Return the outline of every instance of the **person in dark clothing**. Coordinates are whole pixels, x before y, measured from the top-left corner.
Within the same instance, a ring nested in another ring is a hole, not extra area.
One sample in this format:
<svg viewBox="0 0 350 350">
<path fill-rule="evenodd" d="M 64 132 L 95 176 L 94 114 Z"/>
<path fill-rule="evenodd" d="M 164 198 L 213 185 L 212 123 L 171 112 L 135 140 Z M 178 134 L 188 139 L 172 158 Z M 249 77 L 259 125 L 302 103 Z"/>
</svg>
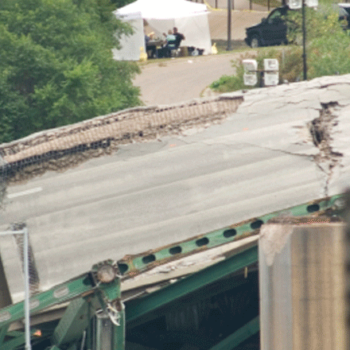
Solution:
<svg viewBox="0 0 350 350">
<path fill-rule="evenodd" d="M 177 27 L 174 27 L 173 30 L 173 34 L 176 38 L 176 47 L 178 48 L 180 45 L 182 40 L 185 40 L 185 36 L 183 34 L 179 33 Z"/>
</svg>

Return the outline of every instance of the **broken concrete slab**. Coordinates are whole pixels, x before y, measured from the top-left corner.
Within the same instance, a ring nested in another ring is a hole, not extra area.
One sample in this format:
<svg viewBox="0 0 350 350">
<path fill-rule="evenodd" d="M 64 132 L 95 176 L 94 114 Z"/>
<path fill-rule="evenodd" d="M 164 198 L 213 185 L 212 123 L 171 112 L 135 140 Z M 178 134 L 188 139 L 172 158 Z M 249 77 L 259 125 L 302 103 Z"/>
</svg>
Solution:
<svg viewBox="0 0 350 350">
<path fill-rule="evenodd" d="M 28 176 L 28 182 L 9 187 L 5 210 L 0 213 L 0 226 L 5 227 L 14 222 L 25 221 L 29 227 L 30 240 L 40 282 L 39 288 L 43 290 L 88 270 L 94 262 L 109 258 L 118 259 L 127 254 L 132 254 L 179 241 L 247 219 L 340 192 L 349 181 L 349 153 L 347 145 L 350 134 L 347 119 L 348 107 L 345 98 L 350 75 L 326 78 L 232 95 L 243 99 L 237 109 L 225 109 L 225 116 L 216 124 L 205 121 L 205 127 L 191 124 L 191 131 L 185 135 L 180 122 L 175 133 L 170 129 L 146 143 L 123 144 L 120 149 L 108 151 L 108 144 L 101 143 L 95 158 L 72 165 L 67 161 L 65 172 L 59 173 L 48 168 L 43 172 L 36 172 L 35 166 L 22 169 Z M 22 298 L 20 258 L 12 242 L 3 243 L 1 239 L 1 255 L 13 301 Z M 205 100 L 195 102 L 198 116 L 205 114 Z M 340 86 L 342 103 L 334 101 L 336 86 Z M 169 112 L 163 107 L 156 107 L 164 110 L 164 123 Z M 72 141 L 79 142 L 79 131 Z M 11 150 L 11 143 L 0 149 Z M 81 157 L 78 147 L 74 156 Z M 50 131 L 50 142 L 55 133 Z M 87 121 L 80 126 L 96 122 Z M 189 109 L 186 115 L 193 117 Z M 190 107 L 190 103 L 181 105 Z M 41 188 L 35 192 L 28 191 Z"/>
</svg>

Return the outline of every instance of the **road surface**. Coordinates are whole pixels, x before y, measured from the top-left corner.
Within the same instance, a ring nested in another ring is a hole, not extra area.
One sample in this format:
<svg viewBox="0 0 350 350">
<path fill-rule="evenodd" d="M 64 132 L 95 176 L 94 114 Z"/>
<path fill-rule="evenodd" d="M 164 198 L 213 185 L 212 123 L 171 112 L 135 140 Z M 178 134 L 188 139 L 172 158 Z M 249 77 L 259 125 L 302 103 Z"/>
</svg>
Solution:
<svg viewBox="0 0 350 350">
<path fill-rule="evenodd" d="M 160 63 L 151 63 L 146 65 L 141 68 L 142 72 L 134 81 L 134 85 L 139 86 L 141 90 L 141 98 L 145 105 L 150 106 L 160 104 L 166 104 L 175 103 L 200 97 L 202 92 L 214 81 L 218 79 L 223 75 L 233 75 L 235 71 L 232 65 L 232 60 L 237 60 L 242 56 L 239 52 L 229 54 L 180 58 Z"/>
</svg>

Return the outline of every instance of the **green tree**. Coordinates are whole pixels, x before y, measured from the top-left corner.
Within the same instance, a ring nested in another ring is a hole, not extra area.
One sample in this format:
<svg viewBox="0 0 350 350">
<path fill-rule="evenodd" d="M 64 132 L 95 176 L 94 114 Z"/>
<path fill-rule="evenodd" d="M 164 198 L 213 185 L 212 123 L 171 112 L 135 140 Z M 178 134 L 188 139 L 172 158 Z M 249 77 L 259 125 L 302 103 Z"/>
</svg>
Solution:
<svg viewBox="0 0 350 350">
<path fill-rule="evenodd" d="M 136 64 L 113 61 L 111 49 L 118 46 L 118 37 L 123 33 L 131 33 L 131 29 L 116 19 L 110 11 L 116 6 L 108 0 L 1 0 L 0 5 L 0 142 L 5 142 L 25 136 L 40 130 L 65 125 L 140 104 L 139 89 L 132 86 L 132 79 L 139 69 Z"/>
</svg>

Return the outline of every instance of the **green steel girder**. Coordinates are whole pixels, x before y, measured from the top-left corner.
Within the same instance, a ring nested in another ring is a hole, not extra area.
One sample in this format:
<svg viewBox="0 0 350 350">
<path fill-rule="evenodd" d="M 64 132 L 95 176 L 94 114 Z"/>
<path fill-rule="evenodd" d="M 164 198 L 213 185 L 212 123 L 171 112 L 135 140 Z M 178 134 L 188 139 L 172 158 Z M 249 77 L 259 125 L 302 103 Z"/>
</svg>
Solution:
<svg viewBox="0 0 350 350">
<path fill-rule="evenodd" d="M 30 298 L 30 303 L 31 315 L 35 314 L 49 307 L 74 299 L 83 295 L 85 296 L 93 294 L 97 291 L 101 291 L 108 300 L 108 297 L 113 295 L 114 287 L 111 283 L 97 283 L 94 279 L 93 274 L 89 272 L 76 278 L 61 284 L 49 290 L 36 295 Z M 6 307 L 0 310 L 0 329 L 9 325 L 14 322 L 24 318 L 24 302 L 20 302 Z"/>
<path fill-rule="evenodd" d="M 195 348 L 204 349 L 208 349 L 208 344 L 213 344 L 215 340 L 202 334 L 199 334 L 195 332 L 173 331 L 162 332 L 156 333 L 150 333 L 152 334 L 138 330 L 132 332 L 132 342 L 151 348 L 157 348 L 164 349 L 166 343 L 181 343 L 194 346 Z"/>
<path fill-rule="evenodd" d="M 59 347 L 62 345 L 67 344 L 73 341 L 76 341 L 81 338 L 83 331 L 87 328 L 90 321 L 87 316 L 89 314 L 88 309 L 90 306 L 86 300 L 82 298 L 79 298 L 71 301 L 59 323 L 55 329 L 52 339 L 52 343 Z"/>
<path fill-rule="evenodd" d="M 119 272 L 126 276 L 130 276 L 171 260 L 180 258 L 189 254 L 211 248 L 249 236 L 257 233 L 261 225 L 271 219 L 283 214 L 291 216 L 306 216 L 327 213 L 339 210 L 338 199 L 342 200 L 344 195 L 338 195 L 329 198 L 325 198 L 272 213 L 248 220 L 222 229 L 198 236 L 183 242 L 177 243 L 135 256 L 131 256 L 127 259 L 118 261 Z M 253 263 L 257 262 L 257 250 L 256 246 L 239 253 L 221 262 L 192 275 L 147 296 L 128 303 L 126 317 L 120 301 L 119 311 L 122 325 L 128 321 L 128 326 L 133 327 L 144 322 L 152 313 L 156 315 L 159 308 L 225 276 Z M 61 284 L 50 290 L 33 296 L 30 301 L 31 314 L 35 314 L 47 308 L 79 297 L 90 298 L 103 306 L 106 302 L 114 300 L 118 302 L 120 295 L 120 285 L 117 294 L 114 284 L 96 282 L 96 277 L 100 264 L 93 266 L 91 271 L 76 278 Z M 10 324 L 23 318 L 24 316 L 23 302 L 6 307 L 0 310 L 0 350 L 11 350 L 18 346 L 23 339 L 23 334 L 19 333 L 4 344 L 4 340 L 12 337 L 7 331 Z M 63 322 L 60 327 L 65 330 L 58 337 L 59 329 L 56 329 L 57 344 L 65 344 L 78 335 L 71 335 L 69 327 L 62 327 Z M 124 338 L 125 326 L 115 328 L 114 344 L 118 350 L 124 348 Z M 80 315 L 85 314 L 83 305 L 66 317 L 64 322 L 73 325 Z M 248 324 L 242 331 L 250 329 Z M 85 324 L 79 326 L 79 333 Z"/>
<path fill-rule="evenodd" d="M 17 348 L 25 343 L 25 333 L 16 331 L 17 332 L 10 332 L 6 335 L 13 336 L 13 338 L 9 340 L 8 340 L 2 344 L 1 345 L 1 350 L 13 350 Z M 32 337 L 33 335 L 37 330 L 35 329 L 31 329 L 31 333 Z"/>
<path fill-rule="evenodd" d="M 111 341 L 120 344 L 124 343 L 124 306 L 121 301 L 121 293 L 120 280 L 116 279 L 113 281 L 104 285 L 103 289 L 96 290 L 95 295 L 87 297 L 89 300 L 85 298 L 74 299 L 69 305 L 54 332 L 52 339 L 52 343 L 59 347 L 78 341 L 81 337 L 83 333 L 88 327 L 91 319 L 94 315 L 97 309 L 101 308 L 108 314 L 112 307 L 113 309 L 118 311 L 120 318 L 123 322 L 120 326 L 116 326 L 115 335 Z M 120 346 L 113 349 L 120 350 L 125 348 Z"/>
<path fill-rule="evenodd" d="M 121 295 L 120 281 L 118 276 L 118 272 L 113 262 L 109 260 L 93 266 L 91 271 L 67 282 L 55 287 L 48 291 L 36 295 L 30 299 L 31 313 L 34 314 L 42 310 L 67 301 L 71 301 L 65 313 L 54 332 L 53 343 L 59 347 L 62 345 L 71 345 L 81 337 L 82 333 L 88 324 L 88 318 L 91 318 L 96 309 L 101 307 L 105 309 L 114 303 L 121 303 L 120 299 Z M 7 332 L 8 328 L 10 324 L 23 318 L 24 315 L 23 302 L 5 308 L 0 311 L 0 337 L 14 338 L 1 345 L 1 349 L 11 350 L 24 344 L 24 334 L 21 332 Z M 107 268 L 108 272 L 100 272 L 99 267 Z M 89 300 L 89 304 L 93 309 L 92 313 L 87 306 L 87 297 Z M 84 298 L 75 299 L 80 296 Z"/>
<path fill-rule="evenodd" d="M 124 304 L 120 302 L 120 306 L 118 307 L 120 316 L 119 322 L 119 326 L 118 326 L 114 328 L 113 343 L 113 349 L 116 350 L 121 350 L 125 349 L 125 340 L 126 326 L 125 313 L 125 309 Z"/>
<path fill-rule="evenodd" d="M 259 332 L 260 328 L 259 323 L 259 316 L 258 316 L 249 322 L 229 336 L 224 339 L 209 350 L 232 350 L 234 349 L 240 344 L 247 339 L 258 332 Z"/>
<path fill-rule="evenodd" d="M 66 349 L 69 350 L 78 350 L 78 348 L 76 344 L 74 344 L 76 343 L 72 344 Z"/>
<path fill-rule="evenodd" d="M 196 295 L 191 295 L 180 301 L 182 306 L 185 304 L 189 304 L 200 301 L 204 299 L 208 299 L 213 296 L 217 295 L 226 291 L 241 287 L 247 285 L 250 281 L 247 279 L 236 281 L 234 281 L 231 279 L 226 281 L 222 281 L 213 289 L 208 290 L 208 289 L 203 290 L 203 287 L 200 291 L 196 291 Z M 156 312 L 151 312 L 146 315 L 142 317 L 142 323 L 147 322 L 164 315 L 170 311 L 179 307 L 178 303 L 172 304 L 164 310 L 165 309 L 159 310 L 154 311 Z M 135 325 L 128 325 L 128 329 L 130 329 Z"/>
<path fill-rule="evenodd" d="M 30 298 L 31 310 L 31 314 L 35 314 L 44 309 L 70 300 L 83 294 L 91 292 L 95 286 L 87 274 L 70 281 L 62 284 L 54 288 Z M 0 328 L 5 327 L 16 321 L 21 320 L 24 316 L 24 305 L 23 301 L 18 303 L 1 309 L 0 314 Z"/>
<path fill-rule="evenodd" d="M 264 215 L 232 225 L 228 227 L 198 236 L 185 241 L 179 242 L 157 249 L 123 259 L 118 261 L 118 265 L 121 272 L 124 276 L 133 275 L 154 267 L 164 262 L 183 257 L 193 252 L 215 247 L 256 233 L 259 228 L 270 219 L 283 215 L 294 216 L 307 216 L 313 214 L 322 214 L 330 210 L 338 210 L 338 200 L 343 198 L 343 195 L 335 195 L 299 205 Z"/>
<path fill-rule="evenodd" d="M 0 328 L 0 350 L 2 345 L 8 330 L 8 326 L 5 327 L 4 326 L 1 330 Z"/>
<path fill-rule="evenodd" d="M 143 323 L 144 320 L 139 319 L 149 313 L 202 287 L 218 280 L 245 267 L 257 262 L 258 258 L 257 244 L 232 256 L 227 259 L 196 273 L 149 295 L 139 299 L 134 300 L 127 304 L 126 309 L 126 319 L 128 327 L 133 327 Z"/>
<path fill-rule="evenodd" d="M 247 279 L 237 280 L 229 279 L 221 281 L 216 286 L 215 284 L 215 288 L 210 289 L 206 288 L 205 289 L 203 288 L 194 295 L 188 296 L 185 300 L 181 299 L 181 304 L 190 304 L 196 302 L 198 302 L 202 300 L 211 298 L 211 297 L 239 287 L 247 285 L 250 281 Z M 175 309 L 179 306 L 174 306 Z"/>
</svg>

